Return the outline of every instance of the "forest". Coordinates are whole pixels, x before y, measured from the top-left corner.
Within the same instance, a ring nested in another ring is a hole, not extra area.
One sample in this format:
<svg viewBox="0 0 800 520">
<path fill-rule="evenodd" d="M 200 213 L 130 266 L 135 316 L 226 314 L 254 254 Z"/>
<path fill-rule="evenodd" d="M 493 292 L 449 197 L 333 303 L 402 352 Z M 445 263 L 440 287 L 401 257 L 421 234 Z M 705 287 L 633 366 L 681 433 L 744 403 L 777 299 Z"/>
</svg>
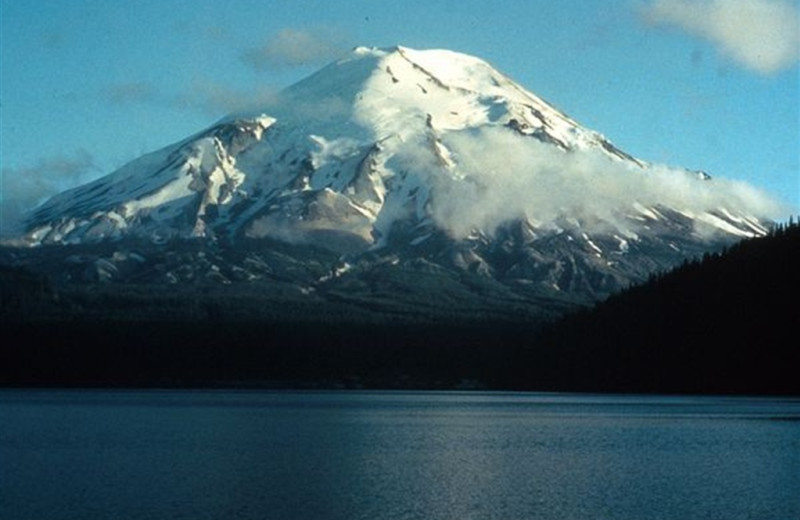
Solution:
<svg viewBox="0 0 800 520">
<path fill-rule="evenodd" d="M 542 349 L 558 350 L 563 363 L 576 363 L 563 369 L 587 388 L 605 388 L 617 391 L 656 391 L 660 392 L 800 394 L 800 350 L 797 346 L 797 322 L 800 317 L 798 294 L 800 287 L 800 226 L 791 218 L 788 223 L 777 225 L 767 237 L 744 240 L 717 254 L 709 254 L 669 272 L 655 275 L 646 283 L 622 292 L 595 306 L 564 318 L 539 336 L 537 342 Z M 536 362 L 536 354 L 531 354 L 530 363 Z"/>
<path fill-rule="evenodd" d="M 545 323 L 519 316 L 456 315 L 441 314 L 435 319 L 375 320 L 346 306 L 320 314 L 319 309 L 300 300 L 275 302 L 257 294 L 219 296 L 188 288 L 169 288 L 153 299 L 154 289 L 141 288 L 113 298 L 113 293 L 86 290 L 78 296 L 59 292 L 46 277 L 20 269 L 0 268 L 0 315 L 4 336 L 0 352 L 0 387 L 154 387 L 483 389 L 557 391 L 800 395 L 800 354 L 795 344 L 800 276 L 800 225 L 792 221 L 776 226 L 768 237 L 744 240 L 722 252 L 688 262 L 673 271 L 654 275 L 648 282 L 619 293 L 597 305 Z M 264 306 L 267 318 L 225 318 L 219 309 L 243 304 Z M 105 307 L 145 308 L 159 305 L 161 316 L 154 319 L 152 311 L 119 315 L 100 311 Z M 195 303 L 188 313 L 184 307 L 188 297 Z"/>
</svg>

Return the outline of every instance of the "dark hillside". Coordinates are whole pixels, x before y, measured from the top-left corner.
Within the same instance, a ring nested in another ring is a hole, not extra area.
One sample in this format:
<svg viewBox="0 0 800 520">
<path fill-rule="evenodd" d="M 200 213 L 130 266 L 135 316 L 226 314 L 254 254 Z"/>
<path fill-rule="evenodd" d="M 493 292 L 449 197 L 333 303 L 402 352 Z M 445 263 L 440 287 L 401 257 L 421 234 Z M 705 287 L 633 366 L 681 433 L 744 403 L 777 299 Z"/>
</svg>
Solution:
<svg viewBox="0 0 800 520">
<path fill-rule="evenodd" d="M 277 281 L 253 286 L 250 292 L 235 288 L 210 290 L 208 286 L 150 286 L 98 284 L 56 292 L 46 278 L 21 269 L 0 270 L 0 319 L 5 333 L 0 348 L 0 386 L 166 386 L 434 388 L 470 387 L 518 390 L 616 392 L 800 394 L 800 358 L 796 336 L 800 279 L 800 225 L 777 228 L 769 237 L 741 242 L 723 253 L 711 255 L 610 298 L 593 309 L 575 313 L 542 330 L 542 323 L 525 313 L 515 314 L 516 303 L 488 297 L 479 307 L 457 308 L 458 299 L 433 311 L 411 298 L 408 308 L 366 306 L 349 291 L 341 292 L 349 298 L 332 305 L 300 298 Z M 456 296 L 460 285 L 448 285 Z"/>
<path fill-rule="evenodd" d="M 652 278 L 649 282 L 614 296 L 590 311 L 584 311 L 562 320 L 547 333 L 538 345 L 559 353 L 561 368 L 545 375 L 562 373 L 586 389 L 730 393 L 781 393 L 800 394 L 800 350 L 797 339 L 797 327 L 800 316 L 798 293 L 800 286 L 800 225 L 791 223 L 775 228 L 769 237 L 742 241 L 721 254 L 707 255 L 701 260 L 685 264 L 672 272 Z"/>
</svg>

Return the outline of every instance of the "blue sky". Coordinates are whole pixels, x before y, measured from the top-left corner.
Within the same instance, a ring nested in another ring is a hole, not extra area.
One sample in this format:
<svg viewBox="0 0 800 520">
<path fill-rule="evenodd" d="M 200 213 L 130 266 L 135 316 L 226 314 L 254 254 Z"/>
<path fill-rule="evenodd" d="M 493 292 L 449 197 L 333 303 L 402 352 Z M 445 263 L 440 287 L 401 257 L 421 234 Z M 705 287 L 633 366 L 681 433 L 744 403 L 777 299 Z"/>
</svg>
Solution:
<svg viewBox="0 0 800 520">
<path fill-rule="evenodd" d="M 0 0 L 0 157 L 2 161 L 2 204 L 25 209 L 56 191 L 112 171 L 132 159 L 197 132 L 233 110 L 252 107 L 273 92 L 299 80 L 355 45 L 446 48 L 479 56 L 588 127 L 601 132 L 626 151 L 648 161 L 704 170 L 715 176 L 746 181 L 777 196 L 797 211 L 800 204 L 800 83 L 797 72 L 800 55 L 800 0 L 538 0 L 522 1 L 432 0 L 319 2 L 307 0 L 35 0 Z"/>
</svg>

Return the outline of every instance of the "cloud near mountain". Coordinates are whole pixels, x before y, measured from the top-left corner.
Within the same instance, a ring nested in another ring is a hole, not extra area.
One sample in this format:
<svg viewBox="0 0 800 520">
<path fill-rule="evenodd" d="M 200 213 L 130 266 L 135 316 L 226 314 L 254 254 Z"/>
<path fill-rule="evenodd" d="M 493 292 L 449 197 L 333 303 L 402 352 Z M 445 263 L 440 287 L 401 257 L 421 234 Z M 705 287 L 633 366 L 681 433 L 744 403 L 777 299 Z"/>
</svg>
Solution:
<svg viewBox="0 0 800 520">
<path fill-rule="evenodd" d="M 20 167 L 3 167 L 2 172 L 2 190 L 0 190 L 0 236 L 8 236 L 22 231 L 22 221 L 26 213 L 43 201 L 59 192 L 85 182 L 100 173 L 92 155 L 85 150 L 79 150 L 72 154 L 43 158 L 33 165 Z"/>
<path fill-rule="evenodd" d="M 797 65 L 800 55 L 800 13 L 794 5 L 784 0 L 656 0 L 643 7 L 642 13 L 646 21 L 655 25 L 674 26 L 692 35 L 708 40 L 724 55 L 743 67 L 763 75 L 772 75 Z"/>
<path fill-rule="evenodd" d="M 644 169 L 626 162 L 617 161 L 595 149 L 571 153 L 517 134 L 503 127 L 486 127 L 463 132 L 451 132 L 444 137 L 443 144 L 449 149 L 456 164 L 455 177 L 432 176 L 429 180 L 434 186 L 432 211 L 437 223 L 455 237 L 466 237 L 472 229 L 492 230 L 507 221 L 522 218 L 539 223 L 552 223 L 565 214 L 584 221 L 586 226 L 630 227 L 632 220 L 622 218 L 626 212 L 634 213 L 634 203 L 648 207 L 660 205 L 683 208 L 696 214 L 723 208 L 736 209 L 767 218 L 778 218 L 785 209 L 769 195 L 747 183 L 717 178 L 698 183 L 698 174 L 662 165 L 652 165 Z M 421 176 L 436 170 L 436 157 L 419 146 L 407 146 L 400 152 L 406 167 L 418 171 Z"/>
<path fill-rule="evenodd" d="M 324 63 L 337 57 L 345 51 L 348 46 L 345 42 L 345 38 L 330 30 L 319 28 L 312 30 L 285 28 L 278 32 L 261 46 L 248 49 L 242 54 L 241 58 L 246 64 L 259 71 L 278 66 L 294 66 Z"/>
</svg>

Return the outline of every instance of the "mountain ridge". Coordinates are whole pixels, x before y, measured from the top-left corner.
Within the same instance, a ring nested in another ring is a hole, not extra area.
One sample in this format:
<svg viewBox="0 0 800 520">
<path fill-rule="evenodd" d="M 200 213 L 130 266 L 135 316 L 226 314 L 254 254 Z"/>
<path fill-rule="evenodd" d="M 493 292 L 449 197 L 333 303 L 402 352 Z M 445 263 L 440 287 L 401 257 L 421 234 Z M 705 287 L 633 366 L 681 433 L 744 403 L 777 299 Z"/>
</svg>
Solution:
<svg viewBox="0 0 800 520">
<path fill-rule="evenodd" d="M 698 172 L 654 166 L 617 148 L 600 133 L 585 128 L 480 59 L 446 50 L 381 49 L 361 47 L 280 93 L 265 110 L 231 115 L 187 139 L 146 155 L 93 182 L 58 195 L 32 212 L 23 244 L 64 246 L 110 242 L 121 246 L 133 240 L 153 244 L 139 251 L 154 283 L 195 283 L 178 271 L 195 271 L 206 262 L 195 256 L 186 260 L 188 267 L 163 272 L 151 267 L 161 245 L 198 238 L 235 248 L 244 243 L 277 241 L 299 246 L 294 252 L 299 263 L 320 261 L 313 248 L 328 249 L 339 257 L 313 285 L 315 291 L 340 283 L 346 285 L 390 264 L 413 271 L 425 262 L 461 276 L 490 279 L 527 298 L 559 296 L 596 300 L 693 256 L 722 247 L 742 237 L 763 235 L 767 232 L 766 204 L 748 191 Z M 265 277 L 224 253 L 220 266 L 199 276 L 227 282 Z M 126 276 L 114 256 L 95 255 L 83 268 L 108 281 L 127 283 L 144 275 Z"/>
</svg>

